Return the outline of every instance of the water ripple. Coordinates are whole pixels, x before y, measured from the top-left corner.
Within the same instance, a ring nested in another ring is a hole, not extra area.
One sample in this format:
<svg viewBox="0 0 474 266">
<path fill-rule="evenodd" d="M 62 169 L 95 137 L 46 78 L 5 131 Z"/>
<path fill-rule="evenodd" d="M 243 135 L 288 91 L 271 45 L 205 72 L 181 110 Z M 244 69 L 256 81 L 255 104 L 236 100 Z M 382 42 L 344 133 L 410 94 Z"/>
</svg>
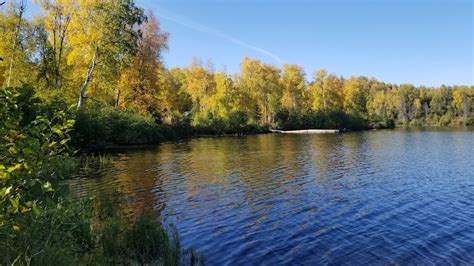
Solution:
<svg viewBox="0 0 474 266">
<path fill-rule="evenodd" d="M 104 169 L 91 169 L 70 182 L 79 196 L 117 191 L 127 197 L 121 208 L 130 215 L 137 215 L 142 211 L 155 210 L 162 221 L 175 225 L 186 248 L 192 246 L 205 254 L 206 263 L 213 265 L 329 264 L 333 265 L 428 264 L 474 264 L 474 131 L 379 131 L 336 135 L 309 136 L 269 135 L 229 138 L 205 138 L 169 143 L 142 151 L 127 151 L 116 155 L 113 165 Z"/>
</svg>

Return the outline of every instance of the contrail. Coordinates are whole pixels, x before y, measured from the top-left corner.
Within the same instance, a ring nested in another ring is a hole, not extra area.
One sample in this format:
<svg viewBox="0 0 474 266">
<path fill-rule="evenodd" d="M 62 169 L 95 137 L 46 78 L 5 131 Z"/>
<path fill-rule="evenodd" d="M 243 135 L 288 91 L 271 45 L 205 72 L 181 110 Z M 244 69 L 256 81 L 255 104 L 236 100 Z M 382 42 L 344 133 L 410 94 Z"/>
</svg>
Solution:
<svg viewBox="0 0 474 266">
<path fill-rule="evenodd" d="M 219 31 L 196 22 L 187 18 L 178 15 L 163 8 L 159 7 L 159 10 L 167 12 L 163 13 L 155 9 L 154 11 L 157 16 L 181 25 L 191 29 L 211 35 L 231 42 L 235 44 L 255 51 L 272 58 L 281 64 L 285 62 L 281 58 L 267 50 L 250 44 L 232 36 L 223 33 Z"/>
</svg>

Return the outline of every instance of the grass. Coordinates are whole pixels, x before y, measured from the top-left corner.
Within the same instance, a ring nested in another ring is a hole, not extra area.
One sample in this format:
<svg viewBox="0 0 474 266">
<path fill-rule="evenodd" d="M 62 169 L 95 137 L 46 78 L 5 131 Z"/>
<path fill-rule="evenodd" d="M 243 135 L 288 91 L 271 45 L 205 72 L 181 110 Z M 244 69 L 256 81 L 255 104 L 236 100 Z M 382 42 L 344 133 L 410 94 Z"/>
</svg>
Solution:
<svg viewBox="0 0 474 266">
<path fill-rule="evenodd" d="M 38 217 L 26 216 L 16 220 L 20 226 L 16 235 L 0 234 L 0 265 L 107 265 L 111 264 L 130 265 L 177 265 L 181 264 L 192 265 L 198 265 L 203 264 L 203 257 L 191 250 L 187 251 L 182 250 L 177 233 L 166 230 L 156 218 L 145 214 L 132 220 L 123 217 L 120 213 L 117 201 L 111 196 L 105 196 L 100 199 L 78 200 L 71 197 L 55 202 L 49 202 Z"/>
<path fill-rule="evenodd" d="M 79 157 L 80 163 L 80 168 L 84 170 L 92 169 L 103 168 L 112 162 L 113 160 L 111 156 L 107 154 L 98 153 L 96 154 L 89 154 L 83 155 Z"/>
</svg>

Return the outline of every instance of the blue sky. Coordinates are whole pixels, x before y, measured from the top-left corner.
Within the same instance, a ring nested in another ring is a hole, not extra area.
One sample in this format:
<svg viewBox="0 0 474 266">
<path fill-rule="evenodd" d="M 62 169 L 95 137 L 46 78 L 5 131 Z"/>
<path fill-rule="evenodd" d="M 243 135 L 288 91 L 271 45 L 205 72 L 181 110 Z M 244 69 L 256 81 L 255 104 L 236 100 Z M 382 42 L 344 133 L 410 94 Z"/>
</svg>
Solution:
<svg viewBox="0 0 474 266">
<path fill-rule="evenodd" d="M 287 0 L 240 0 L 206 0 L 202 1 L 164 0 L 160 1 L 144 0 L 136 0 L 137 4 L 147 9 L 153 10 L 162 23 L 162 29 L 170 33 L 169 51 L 165 52 L 163 56 L 168 67 L 189 65 L 193 56 L 212 60 L 216 70 L 226 69 L 230 73 L 238 72 L 242 57 L 249 56 L 279 66 L 285 63 L 295 63 L 304 67 L 309 80 L 314 71 L 324 67 L 330 72 L 347 77 L 354 75 L 363 75 L 394 83 L 411 83 L 418 85 L 438 86 L 442 84 L 473 84 L 474 71 L 473 66 L 474 56 L 473 49 L 473 1 L 467 0 L 412 0 L 389 0 L 385 1 L 367 0 L 358 1 L 340 0 L 331 1 Z"/>
</svg>

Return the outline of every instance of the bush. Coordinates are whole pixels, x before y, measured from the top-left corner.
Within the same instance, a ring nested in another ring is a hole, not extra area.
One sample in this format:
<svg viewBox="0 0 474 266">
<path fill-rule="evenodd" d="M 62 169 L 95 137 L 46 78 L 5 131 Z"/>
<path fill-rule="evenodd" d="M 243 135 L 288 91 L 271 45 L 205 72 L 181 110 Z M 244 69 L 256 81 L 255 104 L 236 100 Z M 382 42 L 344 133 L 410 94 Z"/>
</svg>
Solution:
<svg viewBox="0 0 474 266">
<path fill-rule="evenodd" d="M 0 133 L 0 182 L 0 224 L 16 231 L 19 226 L 14 219 L 19 215 L 23 216 L 32 213 L 37 216 L 40 212 L 43 200 L 54 196 L 54 186 L 63 178 L 62 171 L 63 166 L 68 160 L 71 151 L 68 146 L 69 139 L 69 133 L 74 123 L 74 120 L 68 120 L 64 111 L 57 111 L 51 120 L 43 116 L 30 117 L 33 113 L 24 114 L 22 107 L 26 98 L 19 93 L 21 90 L 9 88 L 0 92 Z M 25 119 L 32 120 L 29 124 L 25 124 Z"/>
<path fill-rule="evenodd" d="M 221 117 L 215 116 L 212 112 L 208 111 L 201 111 L 197 112 L 193 115 L 192 124 L 195 127 L 198 134 L 213 135 L 220 135 L 224 134 L 226 125 L 225 126 L 225 122 Z"/>
<path fill-rule="evenodd" d="M 421 127 L 426 123 L 422 120 L 424 119 L 414 119 L 410 121 L 409 124 L 410 127 Z"/>
<path fill-rule="evenodd" d="M 233 135 L 254 134 L 258 133 L 267 132 L 268 130 L 265 126 L 261 126 L 254 124 L 250 122 L 247 115 L 243 112 L 237 111 L 231 112 L 226 116 L 218 116 L 208 111 L 203 111 L 194 114 L 192 124 L 195 130 L 195 134 L 200 135 Z"/>
<path fill-rule="evenodd" d="M 75 146 L 90 151 L 95 151 L 102 150 L 109 146 L 126 145 L 132 145 L 155 144 L 167 139 L 177 138 L 188 134 L 180 134 L 181 125 L 175 128 L 170 125 L 166 125 L 158 124 L 154 118 L 141 116 L 137 114 L 127 111 L 119 111 L 112 108 L 102 108 L 87 108 L 77 111 L 76 116 L 76 122 L 73 133 L 73 142 Z"/>
<path fill-rule="evenodd" d="M 76 122 L 74 126 L 74 130 L 72 134 L 72 142 L 75 147 L 86 148 L 90 150 L 101 150 L 110 144 L 110 140 L 111 130 L 109 126 L 102 113 L 93 109 L 94 110 L 81 110 L 76 113 Z"/>
<path fill-rule="evenodd" d="M 225 133 L 230 134 L 255 134 L 264 132 L 268 132 L 268 126 L 260 126 L 256 124 L 251 122 L 246 113 L 239 111 L 235 111 L 230 113 L 225 121 L 226 125 Z"/>
<path fill-rule="evenodd" d="M 192 126 L 191 125 L 191 116 L 187 113 L 183 114 L 178 112 L 175 112 L 171 114 L 171 125 L 175 134 L 174 137 L 180 137 L 178 136 L 185 137 L 191 136 L 194 134 L 194 130 Z"/>
<path fill-rule="evenodd" d="M 57 265 L 124 264 L 153 263 L 157 264 L 176 265 L 181 261 L 181 251 L 177 237 L 170 237 L 157 221 L 145 215 L 136 221 L 125 220 L 117 211 L 118 207 L 112 204 L 94 204 L 95 201 L 85 201 L 73 198 L 66 188 L 60 181 L 71 174 L 74 168 L 68 143 L 70 139 L 68 135 L 75 121 L 67 119 L 64 111 L 55 112 L 51 120 L 43 116 L 34 116 L 35 110 L 22 108 L 23 103 L 31 102 L 32 96 L 20 94 L 21 89 L 9 88 L 0 92 L 0 150 L 0 265 L 18 264 L 23 265 Z M 161 126 L 154 124 L 149 126 L 148 121 L 139 120 L 132 128 L 136 130 L 142 126 L 151 131 L 148 127 Z M 138 119 L 126 115 L 113 118 L 114 112 L 109 118 L 112 122 L 123 119 Z M 32 121 L 28 126 L 26 120 Z M 95 127 L 102 126 L 96 122 Z M 196 260 L 190 259 L 190 264 Z"/>
<path fill-rule="evenodd" d="M 452 113 L 449 112 L 444 115 L 440 117 L 439 122 L 439 126 L 446 126 L 450 125 L 453 120 L 454 116 Z"/>
<path fill-rule="evenodd" d="M 127 111 L 119 111 L 109 107 L 93 106 L 88 107 L 77 111 L 75 117 L 76 121 L 72 135 L 73 145 L 86 151 L 100 151 L 110 146 L 155 144 L 166 140 L 183 138 L 198 135 L 216 135 L 257 133 L 266 131 L 265 128 L 253 124 L 249 124 L 246 114 L 242 112 L 231 112 L 228 117 L 219 117 L 208 111 L 198 112 L 191 116 L 187 114 L 172 113 L 171 118 L 171 125 L 158 124 L 155 119 L 151 117 L 146 117 Z"/>
<path fill-rule="evenodd" d="M 313 111 L 302 112 L 288 111 L 284 110 L 277 113 L 275 119 L 275 123 L 278 128 L 285 130 L 310 129 L 341 129 L 358 130 L 367 128 L 367 122 L 363 118 L 342 112 L 311 112 Z"/>
<path fill-rule="evenodd" d="M 469 116 L 465 122 L 465 125 L 468 126 L 474 126 L 474 114 L 470 115 L 472 116 Z"/>
</svg>

